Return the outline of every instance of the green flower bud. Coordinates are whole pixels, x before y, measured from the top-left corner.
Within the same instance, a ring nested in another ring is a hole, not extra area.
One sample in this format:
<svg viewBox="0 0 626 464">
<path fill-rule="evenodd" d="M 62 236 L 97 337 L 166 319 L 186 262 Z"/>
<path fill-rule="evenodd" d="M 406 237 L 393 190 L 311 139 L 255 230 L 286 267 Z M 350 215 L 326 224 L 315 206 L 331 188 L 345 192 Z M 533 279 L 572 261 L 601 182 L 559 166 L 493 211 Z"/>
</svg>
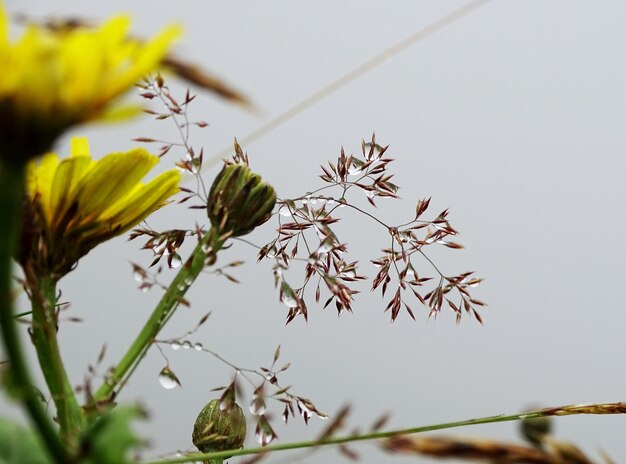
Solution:
<svg viewBox="0 0 626 464">
<path fill-rule="evenodd" d="M 223 234 L 231 232 L 233 236 L 240 236 L 250 233 L 253 229 L 267 221 L 270 217 L 276 201 L 276 195 L 274 189 L 268 184 L 264 183 L 259 175 L 252 172 L 246 164 L 227 164 L 215 179 L 210 190 L 207 205 L 208 216 L 213 226 L 219 228 Z"/>
<path fill-rule="evenodd" d="M 243 447 L 246 435 L 246 422 L 244 414 L 240 406 L 234 402 L 230 409 L 222 410 L 220 406 L 220 400 L 214 399 L 207 404 L 201 411 L 198 416 L 195 423 L 192 435 L 192 442 L 202 453 L 236 449 Z"/>
</svg>

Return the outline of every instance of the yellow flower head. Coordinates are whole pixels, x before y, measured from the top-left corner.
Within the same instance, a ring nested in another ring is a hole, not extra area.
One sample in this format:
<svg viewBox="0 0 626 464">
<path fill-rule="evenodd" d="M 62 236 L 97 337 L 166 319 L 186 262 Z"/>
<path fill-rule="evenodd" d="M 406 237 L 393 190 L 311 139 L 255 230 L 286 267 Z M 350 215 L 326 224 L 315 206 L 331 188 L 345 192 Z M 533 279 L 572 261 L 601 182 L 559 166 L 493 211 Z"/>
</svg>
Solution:
<svg viewBox="0 0 626 464">
<path fill-rule="evenodd" d="M 24 268 L 35 271 L 40 275 L 49 275 L 59 278 L 71 270 L 78 260 L 97 245 L 132 228 L 161 206 L 169 197 L 179 191 L 180 173 L 175 170 L 164 172 L 145 185 L 139 182 L 158 163 L 158 158 L 140 147 L 123 153 L 111 153 L 96 161 L 91 159 L 86 138 L 76 138 L 72 140 L 71 157 L 60 160 L 56 154 L 50 153 L 43 156 L 39 163 L 32 161 L 28 168 L 22 244 L 19 259 Z"/>
<path fill-rule="evenodd" d="M 111 104 L 144 76 L 155 69 L 165 56 L 179 32 L 178 27 L 168 27 L 151 41 L 141 42 L 128 36 L 129 19 L 123 16 L 115 17 L 96 29 L 81 26 L 65 29 L 52 29 L 30 24 L 20 39 L 13 43 L 9 38 L 6 13 L 0 1 L 0 157 L 27 158 L 37 156 L 49 150 L 57 137 L 64 131 L 74 125 L 124 112 Z"/>
</svg>

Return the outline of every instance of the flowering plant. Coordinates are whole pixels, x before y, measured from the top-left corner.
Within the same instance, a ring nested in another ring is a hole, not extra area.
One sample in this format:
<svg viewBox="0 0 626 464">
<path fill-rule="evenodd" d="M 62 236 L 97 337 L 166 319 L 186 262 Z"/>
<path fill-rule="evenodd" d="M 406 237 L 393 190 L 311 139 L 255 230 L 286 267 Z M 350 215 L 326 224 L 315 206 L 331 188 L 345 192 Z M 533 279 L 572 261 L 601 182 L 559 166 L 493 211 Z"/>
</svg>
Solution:
<svg viewBox="0 0 626 464">
<path fill-rule="evenodd" d="M 461 248 L 447 210 L 431 215 L 430 199 L 419 200 L 408 220 L 396 224 L 381 220 L 366 208 L 399 195 L 390 170 L 389 147 L 381 145 L 374 136 L 362 142 L 360 154 L 341 153 L 322 167 L 322 186 L 292 198 L 279 198 L 276 189 L 250 168 L 248 156 L 236 140 L 233 152 L 207 190 L 203 172 L 203 151 L 192 148 L 187 128 L 207 124 L 190 122 L 186 110 L 195 97 L 189 92 L 180 100 L 172 94 L 158 70 L 164 68 L 233 102 L 250 106 L 245 97 L 193 66 L 171 56 L 168 51 L 180 28 L 168 27 L 154 39 L 144 42 L 127 34 L 128 19 L 117 17 L 97 28 L 84 24 L 30 25 L 16 44 L 9 40 L 6 14 L 0 4 L 0 62 L 7 71 L 0 76 L 0 325 L 7 366 L 2 372 L 5 391 L 25 408 L 33 428 L 26 428 L 0 417 L 0 462 L 61 463 L 131 463 L 130 451 L 142 444 L 129 427 L 132 420 L 146 415 L 141 407 L 118 405 L 123 391 L 148 350 L 166 344 L 175 349 L 191 346 L 187 339 L 160 339 L 161 332 L 179 308 L 190 304 L 185 295 L 205 270 L 237 282 L 229 270 L 242 264 L 238 260 L 217 268 L 218 255 L 231 245 L 266 224 L 276 224 L 276 235 L 258 249 L 258 259 L 270 261 L 278 300 L 287 308 L 286 322 L 309 318 L 309 303 L 333 306 L 339 314 L 353 311 L 359 291 L 354 285 L 369 278 L 360 271 L 359 262 L 348 258 L 348 247 L 336 227 L 344 211 L 356 212 L 388 232 L 388 243 L 371 262 L 378 268 L 370 283 L 387 300 L 383 309 L 393 322 L 403 314 L 417 320 L 416 306 L 424 306 L 428 317 L 435 318 L 444 310 L 452 311 L 458 323 L 467 315 L 481 323 L 485 303 L 473 296 L 473 289 L 483 281 L 472 272 L 445 274 L 428 255 L 438 245 L 452 250 Z M 349 406 L 329 415 L 280 380 L 290 364 L 280 364 L 280 347 L 275 351 L 271 365 L 257 369 L 240 368 L 199 343 L 195 349 L 213 355 L 235 370 L 235 379 L 226 386 L 214 389 L 215 395 L 189 424 L 190 435 L 197 450 L 154 461 L 162 464 L 199 461 L 220 462 L 231 457 L 250 455 L 255 462 L 273 451 L 336 445 L 349 459 L 357 456 L 347 443 L 378 439 L 386 452 L 442 457 L 477 458 L 498 462 L 534 462 L 559 463 L 591 462 L 575 446 L 552 439 L 548 416 L 583 414 L 614 414 L 626 412 L 623 402 L 538 409 L 521 413 L 397 430 L 383 430 L 387 417 L 377 419 L 370 432 L 339 435 L 348 420 Z M 58 300 L 61 279 L 77 268 L 80 259 L 97 246 L 132 229 L 130 239 L 142 239 L 153 260 L 149 267 L 131 264 L 141 289 L 160 288 L 163 295 L 121 359 L 104 375 L 101 384 L 94 388 L 91 379 L 78 389 L 70 382 L 58 344 L 61 304 Z M 162 102 L 164 110 L 145 110 L 160 120 L 174 120 L 183 140 L 171 143 L 142 136 L 135 141 L 162 144 L 158 156 L 142 148 L 107 154 L 94 161 L 86 138 L 73 138 L 69 157 L 61 158 L 51 150 L 59 137 L 77 124 L 136 113 L 137 105 L 119 106 L 119 98 L 136 83 L 144 99 Z M 410 434 L 460 426 L 522 419 L 527 445 L 445 438 L 411 438 Z M 314 417 L 331 420 L 320 436 L 310 441 L 278 444 L 270 400 L 277 402 L 284 423 L 299 415 L 306 424 Z M 202 219 L 194 229 L 157 231 L 141 224 L 151 213 L 175 201 L 202 211 Z M 37 391 L 24 351 L 17 320 L 26 321 L 48 392 Z M 27 314 L 13 313 L 12 259 L 22 267 L 21 283 L 32 305 Z M 144 185 L 143 178 L 174 148 L 183 148 L 183 158 Z M 159 373 L 160 384 L 168 390 L 182 384 L 168 362 Z M 162 284 L 157 276 L 164 265 L 177 272 L 169 284 Z M 252 429 L 260 447 L 244 447 L 248 428 Z M 249 417 L 240 405 L 246 395 L 242 383 L 253 388 L 248 400 Z M 193 249 L 184 260 L 179 254 L 184 241 L 193 241 Z M 47 395 L 54 405 L 54 422 L 43 406 Z M 196 190 L 182 186 L 183 175 L 196 179 Z M 78 403 L 77 389 L 85 394 L 84 404 Z M 190 333 L 206 322 L 207 314 Z"/>
</svg>

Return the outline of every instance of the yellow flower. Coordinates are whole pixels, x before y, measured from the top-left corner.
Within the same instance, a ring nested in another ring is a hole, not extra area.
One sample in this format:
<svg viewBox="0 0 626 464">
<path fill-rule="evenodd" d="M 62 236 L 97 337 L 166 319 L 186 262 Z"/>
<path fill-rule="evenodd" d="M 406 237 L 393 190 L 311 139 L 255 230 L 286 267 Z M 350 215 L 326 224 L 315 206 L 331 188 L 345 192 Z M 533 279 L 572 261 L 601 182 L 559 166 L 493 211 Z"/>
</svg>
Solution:
<svg viewBox="0 0 626 464">
<path fill-rule="evenodd" d="M 38 163 L 32 161 L 28 167 L 24 220 L 19 260 L 25 269 L 34 271 L 39 275 L 49 275 L 59 278 L 71 270 L 78 260 L 97 245 L 132 228 L 161 206 L 169 197 L 179 191 L 180 173 L 175 170 L 164 172 L 145 185 L 139 182 L 158 163 L 158 158 L 140 147 L 123 153 L 111 153 L 96 161 L 91 159 L 86 138 L 75 137 L 72 141 L 71 157 L 60 160 L 54 152 L 44 155 Z"/>
<path fill-rule="evenodd" d="M 9 38 L 6 13 L 0 1 L 0 157 L 21 160 L 39 155 L 49 150 L 57 137 L 65 130 L 77 124 L 127 113 L 128 107 L 113 106 L 113 102 L 144 76 L 155 69 L 164 58 L 174 40 L 179 34 L 179 27 L 168 27 L 151 41 L 141 42 L 128 36 L 129 18 L 121 16 L 113 18 L 97 29 L 84 27 L 53 29 L 29 24 L 20 39 L 13 43 Z"/>
</svg>

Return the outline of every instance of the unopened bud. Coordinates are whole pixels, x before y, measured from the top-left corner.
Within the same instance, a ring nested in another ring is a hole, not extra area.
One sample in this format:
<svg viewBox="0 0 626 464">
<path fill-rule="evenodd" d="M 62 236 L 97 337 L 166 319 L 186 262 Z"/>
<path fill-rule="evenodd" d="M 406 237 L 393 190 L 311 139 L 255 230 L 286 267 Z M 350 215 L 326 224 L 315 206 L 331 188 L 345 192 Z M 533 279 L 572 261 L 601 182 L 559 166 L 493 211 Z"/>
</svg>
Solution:
<svg viewBox="0 0 626 464">
<path fill-rule="evenodd" d="M 215 179 L 210 190 L 207 205 L 208 216 L 211 221 L 212 226 L 219 228 L 222 233 L 232 233 L 232 236 L 239 236 L 247 234 L 270 218 L 276 199 L 276 194 L 271 185 L 264 183 L 259 175 L 252 172 L 246 164 L 237 163 L 226 165 Z"/>
<path fill-rule="evenodd" d="M 192 435 L 192 443 L 203 453 L 219 451 L 238 449 L 242 447 L 246 436 L 246 422 L 244 414 L 240 406 L 234 403 L 229 408 L 222 410 L 220 406 L 220 400 L 216 399 L 211 401 L 202 409 L 197 418 L 194 427 Z"/>
</svg>

